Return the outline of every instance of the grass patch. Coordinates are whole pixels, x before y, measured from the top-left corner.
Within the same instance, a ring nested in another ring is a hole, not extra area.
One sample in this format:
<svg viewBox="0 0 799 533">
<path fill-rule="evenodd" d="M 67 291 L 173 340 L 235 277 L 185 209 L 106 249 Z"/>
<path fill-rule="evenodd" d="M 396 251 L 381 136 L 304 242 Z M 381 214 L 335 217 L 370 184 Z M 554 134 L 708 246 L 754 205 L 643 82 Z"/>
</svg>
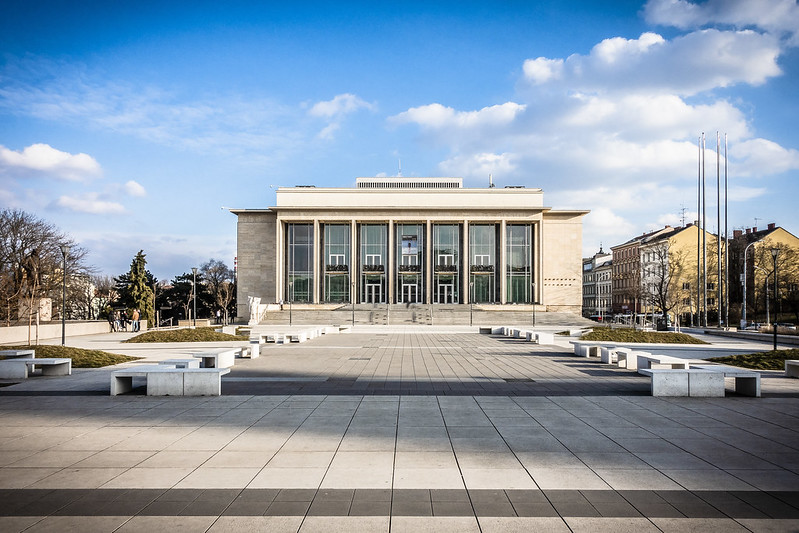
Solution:
<svg viewBox="0 0 799 533">
<path fill-rule="evenodd" d="M 129 343 L 158 343 L 181 342 L 209 342 L 232 341 L 240 341 L 246 337 L 231 335 L 215 331 L 214 327 L 206 327 L 202 328 L 188 329 L 190 328 L 162 331 L 148 331 L 125 341 Z"/>
<path fill-rule="evenodd" d="M 33 349 L 36 353 L 36 358 L 68 358 L 72 359 L 72 368 L 98 368 L 136 360 L 141 358 L 106 352 L 98 350 L 91 350 L 59 345 L 39 345 L 35 346 L 23 345 L 18 346 L 2 346 L 0 349 L 7 350 L 20 350 Z"/>
<path fill-rule="evenodd" d="M 672 332 L 655 332 L 627 329 L 612 329 L 608 327 L 597 327 L 591 332 L 582 336 L 580 340 L 620 342 L 631 343 L 656 343 L 679 344 L 709 344 L 705 342 L 685 334 Z"/>
<path fill-rule="evenodd" d="M 789 349 L 785 350 L 770 351 L 758 353 L 744 354 L 712 358 L 709 361 L 746 368 L 760 370 L 784 370 L 784 361 L 788 359 L 799 359 L 799 349 Z"/>
</svg>

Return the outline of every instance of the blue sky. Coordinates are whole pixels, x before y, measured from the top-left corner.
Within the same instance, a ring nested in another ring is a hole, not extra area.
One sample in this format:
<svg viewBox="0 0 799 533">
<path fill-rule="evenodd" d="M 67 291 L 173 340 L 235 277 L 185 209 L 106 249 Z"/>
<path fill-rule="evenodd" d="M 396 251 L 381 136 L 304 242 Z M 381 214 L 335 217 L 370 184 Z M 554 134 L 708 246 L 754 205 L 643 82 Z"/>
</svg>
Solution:
<svg viewBox="0 0 799 533">
<path fill-rule="evenodd" d="M 167 280 L 211 258 L 234 262 L 236 217 L 221 207 L 256 208 L 274 205 L 274 187 L 301 184 L 351 187 L 358 176 L 396 175 L 400 159 L 404 176 L 459 176 L 467 186 L 487 186 L 489 173 L 497 184 L 543 187 L 547 206 L 591 210 L 584 223 L 585 255 L 661 225 L 696 218 L 697 136 L 707 133 L 708 214 L 715 213 L 715 131 L 729 135 L 729 230 L 775 222 L 798 235 L 799 119 L 799 5 L 789 0 L 558 2 L 293 3 L 289 2 L 34 2 L 6 1 L 0 21 L 0 205 L 24 209 L 59 226 L 90 251 L 89 261 L 110 276 L 126 271 L 135 252 L 144 249 L 152 273 Z"/>
</svg>

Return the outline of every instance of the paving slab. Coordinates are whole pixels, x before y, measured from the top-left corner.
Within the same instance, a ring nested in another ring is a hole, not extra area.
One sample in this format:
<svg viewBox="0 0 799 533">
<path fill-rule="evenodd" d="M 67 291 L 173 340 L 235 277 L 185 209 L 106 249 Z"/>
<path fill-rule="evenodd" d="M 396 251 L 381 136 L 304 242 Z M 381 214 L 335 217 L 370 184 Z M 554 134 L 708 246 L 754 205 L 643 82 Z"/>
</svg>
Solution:
<svg viewBox="0 0 799 533">
<path fill-rule="evenodd" d="M 477 334 L 474 328 L 431 329 L 360 328 L 348 335 L 319 337 L 302 344 L 269 346 L 257 360 L 237 360 L 229 379 L 223 378 L 223 396 L 204 398 L 156 398 L 135 394 L 109 397 L 110 369 L 77 370 L 73 376 L 35 380 L 0 389 L 0 499 L 6 503 L 0 514 L 2 531 L 70 530 L 131 531 L 157 527 L 207 531 L 388 531 L 559 531 L 736 530 L 791 531 L 799 517 L 799 381 L 764 372 L 761 398 L 745 398 L 728 391 L 726 398 L 651 398 L 647 379 L 633 372 L 574 358 L 566 346 L 539 346 L 520 340 Z M 179 352 L 222 346 L 131 346 L 112 335 L 82 339 L 81 344 L 154 359 L 176 357 Z"/>
</svg>

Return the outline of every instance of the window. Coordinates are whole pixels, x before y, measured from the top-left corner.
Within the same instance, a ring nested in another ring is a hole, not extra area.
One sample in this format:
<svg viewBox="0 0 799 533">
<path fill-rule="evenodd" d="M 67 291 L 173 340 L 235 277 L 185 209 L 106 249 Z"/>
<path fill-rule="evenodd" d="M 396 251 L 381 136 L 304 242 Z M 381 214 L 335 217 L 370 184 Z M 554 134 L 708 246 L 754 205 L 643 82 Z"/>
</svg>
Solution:
<svg viewBox="0 0 799 533">
<path fill-rule="evenodd" d="M 287 267 L 286 300 L 298 302 L 313 302 L 313 245 L 314 239 L 313 224 L 288 224 L 286 228 L 287 234 Z"/>
<path fill-rule="evenodd" d="M 715 284 L 713 282 L 709 282 L 708 284 L 707 282 L 707 290 L 714 290 L 715 288 Z"/>
<path fill-rule="evenodd" d="M 682 289 L 685 290 L 690 290 L 691 288 L 691 283 L 689 282 L 684 282 L 682 285 Z"/>
<path fill-rule="evenodd" d="M 351 227 L 347 224 L 325 224 L 323 230 L 323 245 L 325 262 L 324 269 L 323 287 L 324 301 L 329 302 L 343 302 L 350 301 L 350 277 L 349 266 Z"/>
</svg>

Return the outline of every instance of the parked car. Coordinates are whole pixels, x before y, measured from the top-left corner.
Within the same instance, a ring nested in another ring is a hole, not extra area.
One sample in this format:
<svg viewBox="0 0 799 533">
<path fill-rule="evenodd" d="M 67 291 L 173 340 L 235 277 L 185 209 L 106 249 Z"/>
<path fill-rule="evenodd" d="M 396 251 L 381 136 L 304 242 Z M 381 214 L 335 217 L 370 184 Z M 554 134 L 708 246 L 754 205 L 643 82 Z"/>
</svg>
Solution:
<svg viewBox="0 0 799 533">
<path fill-rule="evenodd" d="M 779 328 L 783 328 L 792 330 L 796 330 L 796 325 L 795 325 L 791 323 L 777 323 L 777 325 Z"/>
</svg>

